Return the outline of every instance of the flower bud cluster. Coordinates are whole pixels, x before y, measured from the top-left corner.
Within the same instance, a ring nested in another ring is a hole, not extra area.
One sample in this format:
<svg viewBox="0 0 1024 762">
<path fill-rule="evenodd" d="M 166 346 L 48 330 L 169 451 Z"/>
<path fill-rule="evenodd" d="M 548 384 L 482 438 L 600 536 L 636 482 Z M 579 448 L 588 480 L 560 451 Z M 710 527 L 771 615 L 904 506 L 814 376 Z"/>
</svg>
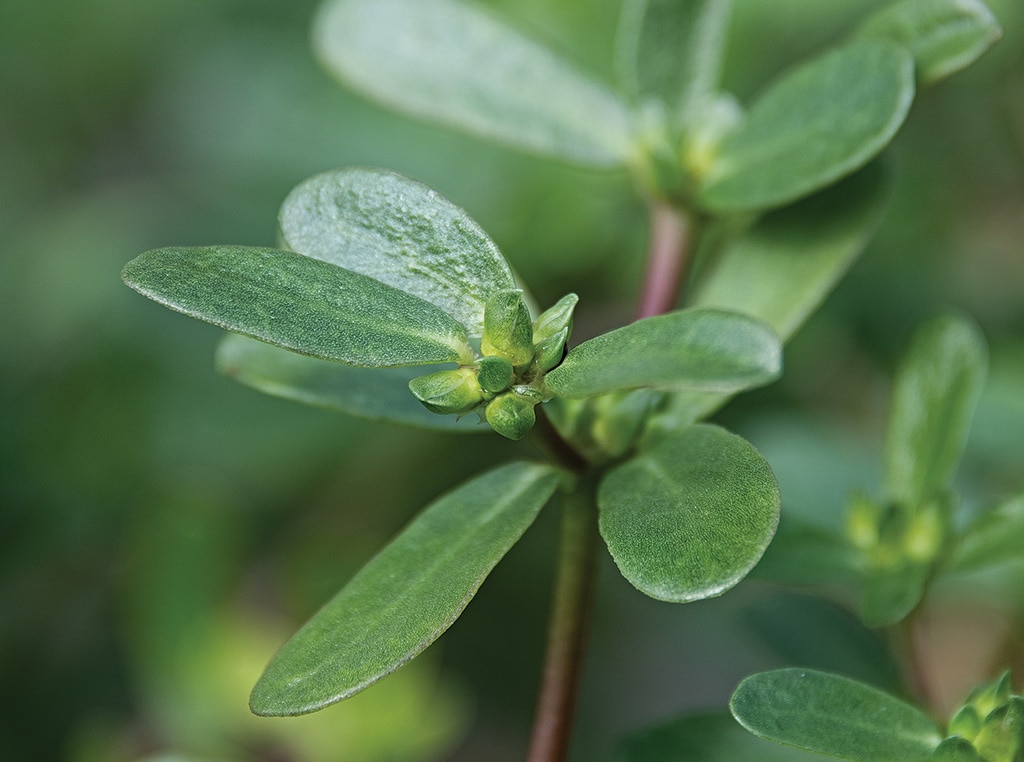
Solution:
<svg viewBox="0 0 1024 762">
<path fill-rule="evenodd" d="M 951 720 L 948 729 L 949 737 L 958 737 L 970 743 L 981 759 L 987 762 L 1020 762 L 1024 757 L 1024 697 L 1012 693 L 1011 676 L 1008 670 L 996 680 L 980 687 L 971 694 Z"/>
</svg>

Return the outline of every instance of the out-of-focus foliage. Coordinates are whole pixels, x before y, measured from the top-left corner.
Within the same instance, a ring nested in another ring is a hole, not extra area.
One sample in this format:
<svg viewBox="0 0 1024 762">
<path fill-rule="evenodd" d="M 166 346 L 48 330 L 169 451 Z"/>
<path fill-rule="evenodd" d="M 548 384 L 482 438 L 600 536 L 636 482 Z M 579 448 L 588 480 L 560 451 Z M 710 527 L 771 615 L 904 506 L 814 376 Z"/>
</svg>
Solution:
<svg viewBox="0 0 1024 762">
<path fill-rule="evenodd" d="M 210 360 L 219 332 L 154 307 L 121 286 L 117 272 L 136 252 L 173 242 L 274 246 L 276 208 L 291 186 L 316 172 L 348 165 L 386 166 L 434 186 L 480 221 L 545 306 L 571 290 L 582 296 L 575 329 L 579 341 L 627 320 L 640 275 L 645 219 L 622 176 L 560 167 L 392 116 L 344 92 L 316 67 L 307 38 L 314 2 L 5 0 L 0 9 L 0 529 L 0 750 L 19 760 L 249 759 L 517 759 L 527 729 L 543 623 L 552 527 L 543 515 L 432 654 L 365 695 L 308 719 L 259 720 L 246 716 L 247 689 L 275 648 L 424 504 L 477 470 L 507 457 L 510 444 L 380 427 L 257 394 L 215 374 Z M 976 316 L 990 342 L 991 366 L 956 484 L 969 513 L 1024 487 L 1024 7 L 1014 0 L 992 0 L 1005 40 L 974 66 L 920 95 L 894 148 L 898 163 L 893 207 L 865 258 L 790 347 L 783 381 L 723 411 L 731 426 L 758 444 L 779 478 L 786 511 L 824 527 L 840 522 L 849 487 L 877 481 L 865 474 L 881 446 L 886 381 L 913 325 L 952 305 Z M 780 661 L 754 642 L 741 609 L 764 596 L 752 585 L 717 603 L 660 609 L 610 574 L 604 576 L 577 733 L 580 758 L 602 758 L 624 732 L 694 706 L 722 708 L 739 677 Z M 744 100 L 802 55 L 818 49 L 881 3 L 736 0 L 723 84 Z M 619 3 L 502 0 L 490 3 L 536 38 L 554 43 L 606 85 L 615 82 L 609 59 Z M 1000 614 L 1021 621 L 1024 591 L 1019 573 L 992 582 L 1016 585 L 1017 608 Z M 638 699 L 630 708 L 602 698 L 621 691 Z M 395 461 L 416 480 L 395 476 Z"/>
</svg>

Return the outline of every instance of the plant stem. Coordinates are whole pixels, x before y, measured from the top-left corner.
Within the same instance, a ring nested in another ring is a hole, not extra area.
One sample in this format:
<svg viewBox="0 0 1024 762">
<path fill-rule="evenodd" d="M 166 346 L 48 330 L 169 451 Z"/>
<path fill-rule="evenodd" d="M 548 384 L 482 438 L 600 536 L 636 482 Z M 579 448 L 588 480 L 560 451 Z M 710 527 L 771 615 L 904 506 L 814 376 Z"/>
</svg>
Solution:
<svg viewBox="0 0 1024 762">
<path fill-rule="evenodd" d="M 559 762 L 566 758 L 582 662 L 582 655 L 593 588 L 596 540 L 596 509 L 593 498 L 593 479 L 582 481 L 578 489 L 566 495 L 563 501 L 558 561 L 544 667 L 527 762 Z"/>
<path fill-rule="evenodd" d="M 637 319 L 663 314 L 674 308 L 690 266 L 694 221 L 685 211 L 661 201 L 655 201 L 650 208 L 650 217 L 647 267 L 643 292 L 637 310 Z"/>
<path fill-rule="evenodd" d="M 547 415 L 543 405 L 539 405 L 535 408 L 537 416 L 536 423 L 530 433 L 534 444 L 551 462 L 577 474 L 582 474 L 587 472 L 589 465 L 580 453 L 562 437 L 554 427 Z"/>
</svg>

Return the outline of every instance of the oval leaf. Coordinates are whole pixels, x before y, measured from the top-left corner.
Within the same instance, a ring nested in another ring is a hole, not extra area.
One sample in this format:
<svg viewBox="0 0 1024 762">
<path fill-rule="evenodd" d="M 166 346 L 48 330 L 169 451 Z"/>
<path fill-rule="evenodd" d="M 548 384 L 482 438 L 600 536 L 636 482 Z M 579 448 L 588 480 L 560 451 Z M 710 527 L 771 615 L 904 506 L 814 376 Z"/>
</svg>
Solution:
<svg viewBox="0 0 1024 762">
<path fill-rule="evenodd" d="M 910 53 L 903 48 L 882 42 L 864 41 L 827 53 L 794 71 L 764 93 L 752 107 L 746 121 L 723 140 L 700 195 L 700 202 L 714 211 L 731 211 L 781 206 L 829 185 L 867 163 L 887 145 L 905 119 L 914 95 L 914 64 Z"/>
<path fill-rule="evenodd" d="M 367 96 L 408 115 L 445 124 L 516 147 L 588 165 L 611 166 L 622 164 L 630 153 L 630 116 L 624 104 L 604 87 L 580 73 L 544 47 L 524 37 L 471 4 L 449 0 L 336 0 L 324 5 L 314 27 L 314 46 L 327 67 L 345 83 Z"/>
<path fill-rule="evenodd" d="M 254 688 L 250 700 L 251 711 L 261 715 L 294 715 L 310 712 L 353 695 L 386 676 L 421 652 L 456 620 L 495 565 L 527 529 L 557 487 L 560 475 L 554 468 L 540 464 L 512 463 L 478 476 L 431 504 L 375 557 L 278 652 Z"/>
<path fill-rule="evenodd" d="M 484 231 L 461 209 L 425 185 L 384 170 L 351 168 L 319 174 L 301 183 L 287 196 L 280 213 L 281 236 L 285 246 L 293 251 L 331 263 L 372 278 L 437 306 L 461 323 L 472 336 L 481 336 L 484 304 L 492 294 L 517 288 L 507 261 Z"/>
<path fill-rule="evenodd" d="M 753 447 L 741 438 L 716 426 L 698 425 L 659 438 L 651 448 L 609 472 L 599 487 L 600 531 L 620 571 L 635 587 L 655 599 L 685 603 L 718 595 L 739 582 L 760 559 L 777 526 L 780 496 L 771 468 Z"/>
<path fill-rule="evenodd" d="M 886 441 L 886 485 L 889 498 L 907 505 L 916 505 L 947 490 L 965 444 L 970 422 L 986 374 L 987 354 L 984 340 L 974 323 L 962 317 L 942 316 L 928 323 L 917 332 L 897 375 Z"/>
<path fill-rule="evenodd" d="M 863 35 L 886 40 L 906 46 L 914 56 L 918 80 L 923 83 L 933 83 L 969 66 L 1002 37 L 1001 27 L 988 7 L 979 0 L 904 0 L 880 11 L 865 22 L 861 30 Z"/>
<path fill-rule="evenodd" d="M 751 732 L 763 738 L 809 751 L 858 762 L 905 762 L 926 760 L 942 739 L 934 723 L 915 707 L 877 689 L 844 677 L 810 670 L 790 668 L 756 674 L 742 681 L 732 696 L 730 707 L 737 720 Z"/>
<path fill-rule="evenodd" d="M 950 564 L 950 569 L 954 571 L 971 571 L 998 566 L 1005 563 L 1024 562 L 1024 493 L 982 514 L 966 529 L 957 541 Z"/>
<path fill-rule="evenodd" d="M 546 376 L 547 385 L 556 393 L 571 398 L 582 398 L 614 391 L 643 387 L 731 392 L 766 384 L 778 377 L 781 369 L 781 344 L 773 332 L 763 323 L 737 313 L 706 309 L 691 309 L 643 319 L 580 344 L 569 352 L 562 364 Z"/>
<path fill-rule="evenodd" d="M 438 307 L 370 278 L 303 255 L 273 249 L 233 246 L 169 248 L 147 251 L 126 265 L 121 275 L 127 285 L 168 307 L 215 325 L 305 354 L 354 365 L 387 367 L 473 360 L 464 328 Z"/>
<path fill-rule="evenodd" d="M 216 361 L 220 372 L 240 382 L 265 393 L 303 403 L 340 411 L 357 417 L 435 430 L 474 433 L 490 432 L 475 415 L 462 417 L 435 414 L 426 409 L 409 391 L 409 381 L 430 371 L 421 366 L 412 368 L 358 368 L 299 354 L 237 334 L 227 334 L 218 346 Z"/>
</svg>

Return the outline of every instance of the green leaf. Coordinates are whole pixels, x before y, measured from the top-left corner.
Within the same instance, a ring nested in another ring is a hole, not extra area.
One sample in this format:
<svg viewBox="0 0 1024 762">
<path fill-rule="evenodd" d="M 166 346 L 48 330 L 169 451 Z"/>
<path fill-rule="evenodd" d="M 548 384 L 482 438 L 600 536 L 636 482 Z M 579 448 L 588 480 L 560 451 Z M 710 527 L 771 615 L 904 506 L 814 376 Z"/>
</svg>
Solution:
<svg viewBox="0 0 1024 762">
<path fill-rule="evenodd" d="M 934 762 L 984 762 L 970 742 L 964 738 L 957 736 L 951 736 L 943 740 L 930 757 Z"/>
<path fill-rule="evenodd" d="M 964 317 L 943 316 L 929 322 L 917 332 L 897 375 L 886 441 L 886 486 L 889 499 L 908 505 L 916 505 L 947 490 L 965 443 L 970 421 L 985 378 L 987 357 L 984 340 L 976 326 Z"/>
<path fill-rule="evenodd" d="M 904 0 L 880 11 L 867 20 L 861 28 L 862 36 L 887 40 L 907 47 L 914 56 L 918 80 L 922 83 L 933 83 L 969 66 L 1002 37 L 1002 28 L 987 6 L 979 0 Z"/>
<path fill-rule="evenodd" d="M 766 384 L 778 377 L 781 367 L 781 346 L 774 333 L 760 322 L 736 313 L 706 309 L 691 309 L 643 319 L 580 344 L 569 352 L 562 364 L 546 376 L 547 385 L 556 393 L 571 398 L 582 398 L 620 390 L 643 387 L 731 392 Z"/>
<path fill-rule="evenodd" d="M 831 184 L 867 163 L 887 145 L 905 119 L 914 95 L 913 59 L 903 47 L 872 41 L 862 41 L 825 54 L 798 68 L 766 91 L 752 107 L 745 122 L 724 138 L 698 199 L 709 209 L 719 212 L 766 208 L 786 204 Z"/>
<path fill-rule="evenodd" d="M 253 690 L 250 701 L 251 710 L 260 715 L 294 715 L 313 711 L 348 697 L 378 681 L 420 653 L 456 620 L 494 566 L 520 537 L 558 487 L 559 472 L 548 466 L 519 462 L 497 468 L 470 481 L 432 503 L 367 565 L 278 652 Z"/>
<path fill-rule="evenodd" d="M 753 578 L 791 585 L 815 585 L 837 583 L 847 586 L 861 579 L 861 558 L 859 553 L 843 538 L 826 529 L 802 523 L 789 517 L 788 511 L 783 511 L 783 516 L 777 533 L 761 561 L 752 573 Z"/>
<path fill-rule="evenodd" d="M 370 278 L 309 257 L 281 250 L 234 246 L 216 246 L 196 248 L 169 248 L 147 251 L 126 265 L 121 276 L 128 286 L 172 309 L 230 330 L 305 354 L 354 365 L 381 367 L 472 361 L 473 355 L 463 327 L 438 307 Z"/>
<path fill-rule="evenodd" d="M 662 436 L 635 457 L 611 470 L 600 484 L 598 495 L 600 531 L 620 571 L 635 587 L 655 599 L 685 603 L 718 595 L 738 583 L 755 565 L 771 539 L 778 521 L 779 490 L 768 464 L 747 441 L 716 426 L 700 425 Z"/>
<path fill-rule="evenodd" d="M 301 183 L 287 196 L 280 213 L 281 237 L 287 249 L 366 275 L 439 307 L 463 325 L 471 336 L 482 335 L 484 305 L 492 294 L 516 288 L 515 279 L 505 259 L 486 233 L 460 208 L 426 186 L 402 176 L 379 169 L 348 168 L 319 174 Z"/>
<path fill-rule="evenodd" d="M 429 411 L 409 392 L 409 381 L 426 373 L 424 366 L 408 368 L 358 368 L 295 353 L 238 334 L 227 334 L 219 345 L 216 358 L 218 370 L 228 376 L 259 391 L 295 401 L 337 410 L 358 417 L 435 430 L 476 433 L 485 433 L 490 430 L 475 416 L 462 417 L 438 415 Z"/>
<path fill-rule="evenodd" d="M 584 75 L 544 47 L 524 37 L 476 6 L 454 0 L 335 0 L 324 5 L 314 27 L 314 47 L 328 69 L 355 90 L 407 115 L 449 125 L 515 147 L 588 165 L 607 167 L 623 164 L 631 150 L 631 117 L 625 104 L 603 86 Z"/>
<path fill-rule="evenodd" d="M 737 720 L 751 732 L 763 738 L 809 751 L 858 762 L 913 762 L 926 760 L 942 738 L 933 722 L 916 708 L 888 694 L 848 678 L 811 670 L 791 668 L 755 674 L 742 681 L 732 696 L 730 707 Z"/>
<path fill-rule="evenodd" d="M 623 3 L 616 42 L 616 65 L 623 88 L 640 101 L 646 96 L 655 96 L 684 121 L 691 121 L 695 111 L 706 105 L 718 89 L 729 17 L 729 0 L 629 0 Z"/>
<path fill-rule="evenodd" d="M 520 290 L 499 292 L 490 298 L 485 306 L 483 335 L 481 345 L 481 352 L 486 356 L 497 356 L 506 359 L 514 366 L 525 366 L 533 357 L 533 328 L 531 316 Z"/>
<path fill-rule="evenodd" d="M 884 627 L 893 625 L 901 621 L 911 613 L 924 596 L 932 571 L 932 563 L 916 562 L 910 559 L 904 559 L 901 563 L 869 569 L 866 574 L 860 606 L 862 619 L 868 627 Z"/>
<path fill-rule="evenodd" d="M 683 717 L 637 733 L 624 741 L 618 758 L 622 762 L 678 762 L 685 759 L 700 762 L 812 762 L 824 759 L 820 756 L 765 741 L 747 732 L 729 715 L 699 715 Z"/>
<path fill-rule="evenodd" d="M 973 571 L 1008 563 L 1024 561 L 1024 494 L 1021 494 L 982 514 L 963 532 L 954 549 L 949 569 L 956 571 Z"/>
</svg>

